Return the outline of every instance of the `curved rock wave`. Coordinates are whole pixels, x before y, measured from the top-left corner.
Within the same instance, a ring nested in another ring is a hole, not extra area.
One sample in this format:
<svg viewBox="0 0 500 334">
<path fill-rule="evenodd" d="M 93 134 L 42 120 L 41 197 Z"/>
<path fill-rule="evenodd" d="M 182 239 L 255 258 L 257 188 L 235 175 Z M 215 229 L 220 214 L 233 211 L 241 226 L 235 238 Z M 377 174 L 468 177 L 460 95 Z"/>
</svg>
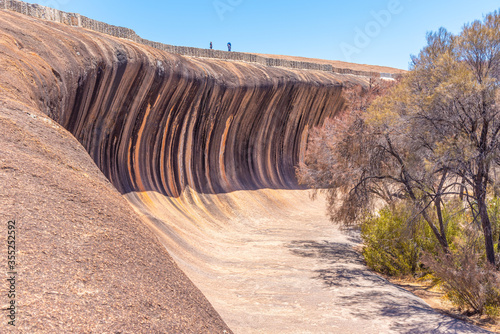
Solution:
<svg viewBox="0 0 500 334">
<path fill-rule="evenodd" d="M 305 149 L 308 129 L 322 123 L 325 118 L 334 116 L 344 103 L 340 97 L 342 81 L 358 82 L 364 80 L 351 76 L 334 75 L 322 72 L 273 68 L 260 65 L 178 56 L 100 34 L 41 21 L 35 35 L 11 40 L 9 49 L 19 50 L 9 56 L 24 73 L 37 72 L 30 89 L 40 108 L 72 133 L 88 151 L 96 163 L 120 192 L 143 191 L 156 191 L 169 196 L 177 197 L 188 187 L 198 192 L 213 194 L 266 188 L 279 189 L 297 189 L 294 169 Z M 27 49 L 36 50 L 43 58 L 25 62 Z"/>
<path fill-rule="evenodd" d="M 294 168 L 304 154 L 309 130 L 340 110 L 343 102 L 340 96 L 343 83 L 365 83 L 365 78 L 318 71 L 285 69 L 248 63 L 184 57 L 99 33 L 1 11 L 0 16 L 0 57 L 2 70 L 10 75 L 0 77 L 3 104 L 19 106 L 20 110 L 38 109 L 67 129 L 78 139 L 107 178 L 129 201 L 180 265 L 196 283 L 211 282 L 201 290 L 210 296 L 221 273 L 217 268 L 232 268 L 238 260 L 226 251 L 231 247 L 238 249 L 247 242 L 246 233 L 252 230 L 244 217 L 286 216 L 288 210 L 303 202 L 304 194 L 283 194 L 282 190 L 299 188 L 294 175 Z M 219 312 L 224 308 L 216 294 L 208 297 Z M 222 312 L 224 318 L 244 319 L 241 313 Z M 253 326 L 265 328 L 264 322 L 254 322 Z M 225 291 L 234 289 L 226 286 Z"/>
<path fill-rule="evenodd" d="M 125 53 L 115 52 L 113 58 L 100 63 L 80 78 L 72 106 L 60 108 L 61 113 L 55 117 L 82 142 L 103 172 L 122 193 L 134 191 L 156 191 L 169 196 L 177 197 L 188 187 L 198 192 L 213 194 L 267 188 L 280 189 L 297 188 L 293 170 L 305 148 L 308 129 L 319 124 L 327 117 L 332 116 L 342 106 L 340 82 L 319 73 L 300 73 L 237 63 L 221 64 L 215 61 L 190 59 L 161 54 L 153 58 L 142 50 L 132 49 Z"/>
<path fill-rule="evenodd" d="M 60 251 L 61 264 L 49 268 L 57 286 L 66 293 L 55 301 L 65 300 L 74 311 L 67 318 L 70 323 L 87 308 L 79 293 L 96 293 L 104 308 L 96 308 L 95 318 L 114 310 L 110 323 L 117 324 L 134 311 L 134 327 L 122 325 L 115 330 L 150 330 L 159 329 L 174 332 L 228 332 L 224 322 L 239 333 L 376 332 L 486 332 L 435 313 L 419 299 L 396 288 L 368 271 L 353 248 L 356 240 L 340 233 L 325 217 L 323 203 L 308 201 L 307 191 L 301 190 L 294 177 L 294 168 L 304 155 L 309 130 L 342 109 L 341 89 L 346 84 L 366 83 L 368 78 L 331 72 L 270 67 L 257 64 L 180 56 L 96 32 L 32 18 L 0 10 L 0 107 L 6 116 L 13 134 L 17 119 L 28 118 L 26 111 L 46 114 L 72 133 L 80 142 L 104 174 L 128 201 L 184 271 L 221 315 L 222 320 L 169 259 L 168 254 L 150 250 L 154 245 L 163 250 L 128 209 L 114 203 L 125 202 L 119 194 L 98 197 L 88 209 L 83 188 L 88 185 L 90 193 L 99 188 L 96 182 L 75 179 L 89 177 L 77 164 L 60 162 L 83 156 L 80 151 L 67 145 L 55 155 L 42 144 L 55 137 L 38 130 L 43 138 L 30 140 L 29 144 L 37 147 L 63 177 L 72 175 L 68 183 L 78 186 L 77 196 L 54 181 L 39 194 L 29 194 L 40 203 L 44 194 L 55 188 L 62 193 L 57 199 L 57 224 L 33 222 L 26 234 L 39 236 L 50 250 Z M 37 251 L 36 242 L 26 255 L 33 259 L 31 277 L 41 285 L 45 275 L 35 265 L 48 263 Z M 60 272 L 70 264 L 87 274 L 96 270 L 95 260 L 100 268 L 94 278 L 83 279 Z M 39 184 L 41 179 L 31 168 L 40 164 L 27 164 L 24 184 Z M 85 316 L 86 326 L 102 331 L 114 327 Z M 67 207 L 90 217 L 71 217 L 71 222 L 65 221 Z M 149 277 L 139 291 L 129 282 L 136 277 Z M 52 206 L 43 206 L 45 221 L 51 221 Z M 37 286 L 31 286 L 33 303 L 39 302 Z M 56 125 L 46 117 L 38 117 L 48 128 Z M 20 166 L 3 166 L 0 174 Z M 140 245 L 143 237 L 148 254 L 143 254 Z M 22 144 L 16 143 L 17 153 L 25 150 Z M 123 266 L 122 259 L 128 257 L 132 263 Z M 11 141 L 24 137 L 17 132 Z M 90 238 L 88 232 L 97 229 L 97 233 Z M 61 196 L 69 198 L 63 204 Z M 11 153 L 9 159 L 18 161 Z"/>
<path fill-rule="evenodd" d="M 239 190 L 249 190 L 266 188 L 283 189 L 297 187 L 293 169 L 305 148 L 308 129 L 319 124 L 327 117 L 331 117 L 343 105 L 340 97 L 341 87 L 338 79 L 319 73 L 301 73 L 244 64 L 191 59 L 162 53 L 153 56 L 143 49 L 131 48 L 127 50 L 117 50 L 107 59 L 99 59 L 97 66 L 89 69 L 80 78 L 71 105 L 62 106 L 54 117 L 80 140 L 105 174 L 122 193 L 134 191 L 156 191 L 177 198 L 186 187 L 202 193 L 224 193 Z"/>
</svg>

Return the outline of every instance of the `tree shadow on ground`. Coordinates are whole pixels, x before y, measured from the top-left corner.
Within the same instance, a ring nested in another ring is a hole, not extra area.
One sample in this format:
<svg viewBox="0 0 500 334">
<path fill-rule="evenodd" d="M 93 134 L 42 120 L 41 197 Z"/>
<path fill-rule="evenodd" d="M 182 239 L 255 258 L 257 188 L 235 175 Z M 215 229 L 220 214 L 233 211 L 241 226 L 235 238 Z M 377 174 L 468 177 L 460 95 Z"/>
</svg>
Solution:
<svg viewBox="0 0 500 334">
<path fill-rule="evenodd" d="M 353 249 L 352 244 L 324 241 L 291 241 L 287 246 L 293 254 L 303 257 L 312 258 L 324 263 L 329 268 L 315 270 L 316 275 L 315 278 L 321 280 L 326 287 L 358 287 L 369 284 L 381 284 L 386 283 L 386 280 L 374 274 L 367 268 L 363 266 L 364 262 L 361 254 Z"/>
<path fill-rule="evenodd" d="M 320 280 L 326 289 L 335 289 L 339 307 L 348 310 L 353 317 L 367 321 L 374 319 L 386 321 L 391 332 L 402 333 L 490 333 L 490 332 L 456 319 L 439 314 L 417 297 L 374 273 L 364 265 L 362 255 L 353 248 L 357 243 L 344 243 L 325 241 L 297 240 L 285 245 L 294 255 L 315 260 L 314 266 L 323 268 L 313 270 L 315 280 Z"/>
<path fill-rule="evenodd" d="M 402 291 L 394 290 L 391 292 L 386 290 L 382 291 L 362 292 L 357 293 L 347 296 L 342 296 L 340 304 L 344 307 L 350 309 L 353 316 L 368 321 L 372 319 L 386 319 L 391 323 L 389 327 L 391 331 L 404 334 L 445 333 L 474 333 L 483 334 L 491 332 L 454 318 L 440 314 L 435 311 L 429 306 L 417 298 L 412 297 L 406 290 L 400 289 Z"/>
<path fill-rule="evenodd" d="M 316 241 L 292 241 L 287 246 L 291 252 L 298 256 L 316 258 L 329 261 L 333 263 L 352 263 L 363 264 L 362 255 L 355 251 L 350 244 L 325 241 L 320 242 Z"/>
</svg>

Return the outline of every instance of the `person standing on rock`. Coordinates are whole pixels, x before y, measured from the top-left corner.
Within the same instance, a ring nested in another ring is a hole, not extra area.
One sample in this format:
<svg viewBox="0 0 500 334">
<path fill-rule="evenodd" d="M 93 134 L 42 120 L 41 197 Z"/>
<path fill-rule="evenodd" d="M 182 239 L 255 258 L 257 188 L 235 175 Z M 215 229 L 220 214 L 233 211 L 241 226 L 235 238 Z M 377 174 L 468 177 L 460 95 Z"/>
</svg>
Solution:
<svg viewBox="0 0 500 334">
<path fill-rule="evenodd" d="M 230 41 L 227 45 L 228 47 L 228 51 L 231 52 L 231 45 Z"/>
<path fill-rule="evenodd" d="M 214 48 L 213 47 L 213 45 L 211 41 L 210 43 L 210 49 Z"/>
</svg>

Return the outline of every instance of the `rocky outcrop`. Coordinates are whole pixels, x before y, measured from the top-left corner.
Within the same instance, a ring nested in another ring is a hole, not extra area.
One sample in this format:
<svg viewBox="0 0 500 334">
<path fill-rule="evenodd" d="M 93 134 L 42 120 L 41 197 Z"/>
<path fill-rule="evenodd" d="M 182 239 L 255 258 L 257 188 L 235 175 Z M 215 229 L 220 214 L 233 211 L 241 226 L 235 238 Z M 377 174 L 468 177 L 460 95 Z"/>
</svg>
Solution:
<svg viewBox="0 0 500 334">
<path fill-rule="evenodd" d="M 325 118 L 334 116 L 343 104 L 340 95 L 342 82 L 362 82 L 366 79 L 355 76 L 334 74 L 321 71 L 305 71 L 267 67 L 261 65 L 206 59 L 188 58 L 71 27 L 48 22 L 39 21 L 28 24 L 33 30 L 27 35 L 12 35 L 7 42 L 9 48 L 5 57 L 24 73 L 32 76 L 32 83 L 23 88 L 30 91 L 29 102 L 36 101 L 37 107 L 68 130 L 80 141 L 103 172 L 121 193 L 136 191 L 154 191 L 177 198 L 187 187 L 201 193 L 225 193 L 233 191 L 267 188 L 297 188 L 293 170 L 305 148 L 308 129 L 322 123 Z M 22 20 L 20 15 L 10 30 L 21 29 Z"/>
<path fill-rule="evenodd" d="M 173 53 L 165 52 L 166 47 L 139 40 L 131 30 L 111 26 L 78 16 L 16 1 L 0 0 L 0 105 L 0 181 L 0 217 L 17 220 L 19 240 L 19 304 L 18 331 L 28 333 L 129 333 L 230 333 L 225 321 L 239 333 L 352 332 L 448 332 L 479 333 L 478 329 L 437 314 L 414 297 L 405 294 L 369 272 L 352 249 L 354 239 L 338 233 L 324 215 L 322 203 L 308 201 L 307 192 L 298 189 L 293 170 L 304 154 L 309 130 L 342 109 L 341 89 L 345 85 L 366 83 L 371 69 L 332 71 L 318 60 L 301 64 L 285 58 L 220 52 L 208 57 L 195 49 L 175 49 Z M 6 285 L 0 285 L 0 295 L 7 296 Z M 6 322 L 1 322 L 1 332 L 8 332 Z"/>
<path fill-rule="evenodd" d="M 95 181 L 95 172 L 85 159 L 74 153 L 63 129 L 67 129 L 83 146 L 103 173 L 122 194 L 158 193 L 166 198 L 180 198 L 189 191 L 214 196 L 235 191 L 268 188 L 285 189 L 297 187 L 293 169 L 305 148 L 308 130 L 336 113 L 342 105 L 340 94 L 343 81 L 364 82 L 359 77 L 338 75 L 322 71 L 303 71 L 210 59 L 188 58 L 106 35 L 49 21 L 40 20 L 9 11 L 0 11 L 1 106 L 2 128 L 8 140 L 3 147 L 1 174 L 7 178 L 3 196 L 12 197 L 12 189 L 23 189 L 3 214 L 20 217 L 21 232 L 30 242 L 24 242 L 25 268 L 44 268 L 24 273 L 24 293 L 28 294 L 20 308 L 25 312 L 23 327 L 28 333 L 51 328 L 57 332 L 66 325 L 77 331 L 144 328 L 177 332 L 220 332 L 229 330 L 200 293 L 179 270 L 150 234 L 137 224 L 137 217 L 100 181 Z M 51 186 L 33 187 L 30 174 L 51 182 Z M 52 303 L 57 322 L 46 318 L 44 301 Z M 30 210 L 37 202 L 52 202 L 35 217 Z M 182 215 L 191 210 L 189 205 L 176 205 L 170 209 Z M 91 304 L 89 299 L 95 299 L 101 306 L 89 313 L 82 311 Z M 136 208 L 157 204 L 128 198 Z M 207 203 L 198 203 L 198 208 L 220 214 Z M 11 170 L 29 178 L 12 178 L 6 173 Z M 30 140 L 16 138 L 24 131 L 29 136 Z M 30 152 L 41 147 L 40 159 Z M 162 280 L 168 281 L 168 289 L 162 289 Z M 93 183 L 85 189 L 89 176 Z M 58 261 L 51 266 L 50 257 Z M 16 146 L 20 140 L 26 145 Z M 120 326 L 110 325 L 122 321 Z"/>
<path fill-rule="evenodd" d="M 229 330 L 215 310 L 174 263 L 158 242 L 162 244 L 224 315 L 235 326 L 269 331 L 296 326 L 289 321 L 300 308 L 287 301 L 292 311 L 271 328 L 265 314 L 268 310 L 252 301 L 243 304 L 239 294 L 251 279 L 241 276 L 248 270 L 236 256 L 247 243 L 258 244 L 262 238 L 272 245 L 281 244 L 272 240 L 273 233 L 287 222 L 289 211 L 300 217 L 308 207 L 294 177 L 294 168 L 305 152 L 309 129 L 336 115 L 343 105 L 341 90 L 345 84 L 364 84 L 369 79 L 347 69 L 344 74 L 323 70 L 302 69 L 274 64 L 182 56 L 130 40 L 133 32 L 102 25 L 91 26 L 85 18 L 13 1 L 0 1 L 0 7 L 14 9 L 27 15 L 8 10 L 0 10 L 0 124 L 3 132 L 0 177 L 5 179 L 2 196 L 13 199 L 5 209 L 4 216 L 18 216 L 23 237 L 24 272 L 23 328 L 30 333 L 46 330 L 61 332 L 70 328 L 75 332 L 104 332 L 108 331 L 221 333 Z M 104 175 L 135 210 L 135 214 L 89 161 L 69 134 L 77 139 Z M 258 218 L 258 228 L 250 226 L 245 217 Z M 248 237 L 248 233 L 261 229 L 265 235 Z M 51 304 L 52 317 L 46 311 L 45 303 Z M 249 296 L 258 289 L 248 284 Z M 287 238 L 295 238 L 295 230 L 289 230 Z M 304 322 L 304 330 L 317 320 Z M 279 252 L 289 254 L 288 249 L 280 247 Z M 246 313 L 250 304 L 255 315 Z"/>
<path fill-rule="evenodd" d="M 57 10 L 52 8 L 34 4 L 31 4 L 16 0 L 0 0 L 0 8 L 8 9 L 14 11 L 33 17 L 91 30 L 117 37 L 128 39 L 138 43 L 172 53 L 195 57 L 202 57 L 256 63 L 263 65 L 299 69 L 315 70 L 345 74 L 350 74 L 364 76 L 391 78 L 397 77 L 402 71 L 389 68 L 382 68 L 375 70 L 366 66 L 367 70 L 357 70 L 349 67 L 353 64 L 345 63 L 343 67 L 334 66 L 320 62 L 315 62 L 285 59 L 280 57 L 276 58 L 253 54 L 237 52 L 230 52 L 181 46 L 176 46 L 150 41 L 139 36 L 132 30 L 127 28 L 110 25 L 106 23 L 94 20 L 76 13 L 69 13 Z"/>
<path fill-rule="evenodd" d="M 216 224 L 225 224 L 223 217 L 233 210 L 216 197 L 240 190 L 298 188 L 294 176 L 294 167 L 304 152 L 308 130 L 334 115 L 342 106 L 340 95 L 343 82 L 362 83 L 365 78 L 328 72 L 287 69 L 247 63 L 184 57 L 100 33 L 2 10 L 0 16 L 1 114 L 8 124 L 23 124 L 34 117 L 32 138 L 48 150 L 41 160 L 30 160 L 21 147 L 4 146 L 2 173 L 12 168 L 27 176 L 36 169 L 42 176 L 54 170 L 52 186 L 33 188 L 29 180 L 8 179 L 4 196 L 12 196 L 11 189 L 33 189 L 19 196 L 26 200 L 13 202 L 5 214 L 31 218 L 22 222 L 24 237 L 33 241 L 24 245 L 27 254 L 25 268 L 45 268 L 25 274 L 29 282 L 24 291 L 30 294 L 22 308 L 27 313 L 23 327 L 30 333 L 45 328 L 61 329 L 63 323 L 79 330 L 133 329 L 145 322 L 150 330 L 166 329 L 176 332 L 220 332 L 227 327 L 203 297 L 157 247 L 158 243 L 145 231 L 136 228 L 137 217 L 123 208 L 123 203 L 101 185 L 83 186 L 89 175 L 96 175 L 87 162 L 75 163 L 76 155 L 68 148 L 58 148 L 62 140 L 41 130 L 59 125 L 66 129 L 81 143 L 95 163 L 121 194 L 125 194 L 139 213 L 152 217 L 148 210 L 159 205 L 173 215 L 149 226 L 159 234 L 168 232 L 165 223 L 200 210 L 220 219 Z M 52 284 L 54 309 L 58 320 L 43 325 L 46 314 L 36 291 L 45 291 L 45 284 Z M 134 196 L 142 193 L 155 193 L 165 198 L 181 200 L 170 207 L 146 198 L 138 200 Z M 98 291 L 101 307 L 83 318 L 77 317 Z M 32 203 L 46 200 L 63 204 L 45 207 L 38 218 L 29 213 Z M 36 248 L 58 259 L 51 267 L 46 257 L 37 255 Z M 193 237 L 176 247 L 181 252 L 188 251 L 187 245 L 198 238 Z M 200 220 L 177 220 L 185 226 L 199 226 Z M 16 143 L 19 131 L 3 126 Z M 213 197 L 198 203 L 194 193 Z M 169 289 L 161 290 L 161 277 L 170 282 Z M 140 242 L 148 243 L 147 254 L 142 253 Z M 125 269 L 118 264 L 126 258 L 131 261 Z M 123 325 L 112 327 L 109 322 L 124 320 Z M 74 204 L 75 191 L 78 198 L 92 198 Z M 81 253 L 82 245 L 88 245 L 89 252 Z M 58 168 L 62 160 L 71 168 Z M 95 273 L 91 265 L 102 262 Z M 106 313 L 103 323 L 94 320 Z M 154 321 L 148 314 L 153 308 L 155 313 Z M 62 313 L 61 307 L 70 310 L 67 315 Z M 68 296 L 62 302 L 58 293 Z M 141 303 L 153 306 L 141 308 Z M 112 235 L 114 242 L 106 241 Z M 167 246 L 165 238 L 159 238 Z"/>
<path fill-rule="evenodd" d="M 153 61 L 144 54 L 136 53 L 134 59 L 127 59 L 127 53 L 115 53 L 116 63 L 102 63 L 88 72 L 86 80 L 79 81 L 75 97 L 52 116 L 79 139 L 105 174 L 122 193 L 134 191 L 155 191 L 177 198 L 186 187 L 202 193 L 216 193 L 267 188 L 296 188 L 294 169 L 306 144 L 307 129 L 321 123 L 326 117 L 334 115 L 342 105 L 340 97 L 341 87 L 338 80 L 316 73 L 298 73 L 252 67 L 235 63 L 228 72 L 225 65 L 212 62 L 201 63 L 188 59 L 180 60 L 167 55 L 157 55 Z"/>
<path fill-rule="evenodd" d="M 79 84 L 89 78 L 89 69 L 100 65 L 92 63 L 90 53 L 103 54 L 95 59 L 110 57 L 110 65 L 120 44 L 115 42 L 107 48 L 101 48 L 105 41 L 94 42 L 91 37 L 73 36 L 71 30 L 59 30 L 56 24 L 49 26 L 20 15 L 0 11 L 0 171 L 1 225 L 5 227 L 0 233 L 7 236 L 7 221 L 16 221 L 16 274 L 12 285 L 0 283 L 1 333 L 231 333 L 230 329 L 199 290 L 179 268 L 153 234 L 143 223 L 128 203 L 103 175 L 78 141 L 67 131 L 42 112 L 65 119 L 61 107 L 75 104 Z M 7 308 L 14 300 L 16 312 L 14 318 L 7 318 Z M 2 282 L 7 282 L 7 264 L 7 259 L 2 264 Z M 85 42 L 91 45 L 85 55 L 82 48 Z M 106 126 L 95 122 L 96 127 Z"/>
</svg>

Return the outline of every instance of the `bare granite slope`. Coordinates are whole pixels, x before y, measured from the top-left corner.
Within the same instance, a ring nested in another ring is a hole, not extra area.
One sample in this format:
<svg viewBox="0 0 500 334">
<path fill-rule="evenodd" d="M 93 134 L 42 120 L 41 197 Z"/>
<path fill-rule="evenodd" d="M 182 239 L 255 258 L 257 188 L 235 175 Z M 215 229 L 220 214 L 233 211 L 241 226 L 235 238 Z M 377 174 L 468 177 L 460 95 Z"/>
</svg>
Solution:
<svg viewBox="0 0 500 334">
<path fill-rule="evenodd" d="M 436 313 L 419 299 L 369 272 L 354 250 L 357 236 L 343 234 L 325 218 L 323 204 L 309 201 L 307 190 L 300 189 L 294 177 L 294 168 L 304 155 L 309 129 L 336 115 L 344 103 L 341 97 L 342 86 L 367 83 L 368 77 L 349 71 L 344 73 L 292 66 L 270 66 L 257 62 L 181 56 L 131 40 L 84 28 L 78 24 L 64 24 L 0 9 L 0 145 L 1 213 L 5 223 L 14 218 L 18 225 L 18 331 L 28 333 L 229 333 L 226 323 L 237 333 L 484 333 L 480 329 Z M 7 286 L 0 285 L 0 294 L 5 296 Z"/>
<path fill-rule="evenodd" d="M 18 279 L 16 286 L 17 315 L 15 328 L 7 324 L 7 308 L 6 259 L 2 264 L 0 332 L 39 333 L 222 333 L 231 331 L 202 294 L 177 266 L 149 229 L 141 222 L 128 203 L 103 175 L 81 145 L 71 134 L 40 111 L 41 95 L 48 99 L 65 91 L 65 87 L 54 85 L 60 78 L 44 58 L 44 52 L 67 37 L 63 34 L 51 39 L 52 34 L 21 16 L 0 11 L 0 134 L 0 214 L 2 218 L 2 235 L 7 236 L 7 222 L 12 219 L 17 221 Z M 69 64 L 62 52 L 48 61 Z M 69 50 L 74 51 L 71 44 L 75 39 L 65 40 Z M 45 44 L 46 49 L 36 50 L 37 42 Z M 6 254 L 6 242 L 1 250 Z M 66 71 L 60 75 L 72 75 Z"/>
</svg>

